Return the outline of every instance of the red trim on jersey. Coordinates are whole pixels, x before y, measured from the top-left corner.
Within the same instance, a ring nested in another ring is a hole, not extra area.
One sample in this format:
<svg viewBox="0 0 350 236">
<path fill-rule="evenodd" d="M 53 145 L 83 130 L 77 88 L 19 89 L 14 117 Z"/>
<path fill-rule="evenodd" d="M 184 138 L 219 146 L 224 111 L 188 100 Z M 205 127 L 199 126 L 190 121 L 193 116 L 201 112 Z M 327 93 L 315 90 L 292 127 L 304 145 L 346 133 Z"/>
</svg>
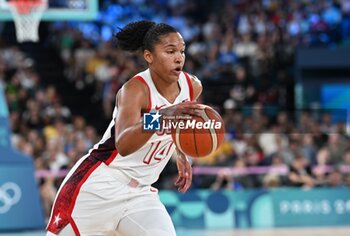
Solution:
<svg viewBox="0 0 350 236">
<path fill-rule="evenodd" d="M 186 72 L 184 72 L 187 82 L 189 88 L 190 100 L 193 101 L 193 88 L 191 80 L 189 76 Z"/>
<path fill-rule="evenodd" d="M 158 192 L 158 190 L 152 187 L 150 189 L 151 192 Z"/>
<path fill-rule="evenodd" d="M 74 232 L 76 235 L 76 236 L 80 236 L 81 235 L 78 229 L 76 224 L 75 223 L 75 222 L 71 216 L 70 215 L 69 221 L 72 227 Z"/>
<path fill-rule="evenodd" d="M 115 159 L 118 154 L 118 151 L 116 150 L 114 150 L 111 154 L 109 158 L 105 161 L 105 164 L 108 165 Z"/>
<path fill-rule="evenodd" d="M 132 78 L 134 78 L 137 79 L 143 83 L 147 86 L 149 92 L 149 96 L 148 101 L 149 99 L 148 106 L 146 113 L 147 111 L 147 113 L 150 112 L 151 108 L 152 108 L 151 93 L 150 89 L 147 83 L 144 79 L 144 78 L 140 76 L 136 76 Z"/>
</svg>

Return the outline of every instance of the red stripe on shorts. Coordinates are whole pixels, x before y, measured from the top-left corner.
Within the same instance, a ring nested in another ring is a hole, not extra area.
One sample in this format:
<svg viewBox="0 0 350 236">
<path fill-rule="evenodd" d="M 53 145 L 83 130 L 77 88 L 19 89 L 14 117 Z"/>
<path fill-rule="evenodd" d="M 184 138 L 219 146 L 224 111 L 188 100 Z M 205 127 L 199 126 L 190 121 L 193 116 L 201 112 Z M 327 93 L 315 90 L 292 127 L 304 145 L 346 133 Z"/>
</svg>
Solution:
<svg viewBox="0 0 350 236">
<path fill-rule="evenodd" d="M 79 166 L 70 177 L 61 189 L 54 204 L 52 213 L 50 221 L 47 227 L 47 230 L 57 235 L 64 227 L 66 227 L 70 222 L 76 235 L 80 235 L 78 228 L 75 223 L 71 215 L 73 210 L 79 193 L 82 186 L 93 172 L 103 161 L 97 159 L 89 155 Z M 117 154 L 116 150 L 112 151 L 107 159 L 107 161 L 114 159 Z"/>
</svg>

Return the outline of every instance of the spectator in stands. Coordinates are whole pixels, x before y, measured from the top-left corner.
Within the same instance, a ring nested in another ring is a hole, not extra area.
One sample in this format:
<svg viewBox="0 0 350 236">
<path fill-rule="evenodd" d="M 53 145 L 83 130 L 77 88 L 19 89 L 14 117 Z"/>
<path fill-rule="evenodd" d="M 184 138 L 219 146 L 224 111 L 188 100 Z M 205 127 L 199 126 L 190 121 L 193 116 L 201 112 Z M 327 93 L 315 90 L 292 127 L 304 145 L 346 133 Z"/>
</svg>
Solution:
<svg viewBox="0 0 350 236">
<path fill-rule="evenodd" d="M 305 157 L 301 155 L 297 155 L 294 159 L 290 168 L 290 171 L 288 176 L 289 180 L 290 186 L 308 188 L 314 187 L 316 184 L 316 182 L 312 174 L 311 168 Z"/>
<path fill-rule="evenodd" d="M 44 212 L 45 216 L 46 216 L 50 215 L 51 209 L 54 202 L 57 191 L 57 186 L 55 186 L 55 177 L 47 177 L 43 179 L 42 178 L 40 185 L 40 193 L 44 210 Z"/>
<path fill-rule="evenodd" d="M 307 134 L 303 134 L 302 138 L 302 142 L 300 151 L 303 156 L 305 156 L 311 165 L 315 165 L 317 163 L 316 158 L 316 154 L 317 150 L 314 144 L 314 142 L 313 138 L 311 134 L 305 133 Z"/>
<path fill-rule="evenodd" d="M 331 158 L 329 149 L 326 147 L 322 147 L 324 148 L 319 149 L 316 156 L 317 164 L 317 165 L 321 166 L 324 166 L 330 163 L 331 163 Z"/>
<path fill-rule="evenodd" d="M 336 169 L 329 174 L 327 184 L 326 186 L 336 188 L 342 187 L 344 186 L 343 181 L 343 175 L 340 170 Z"/>
<path fill-rule="evenodd" d="M 341 163 L 345 165 L 349 165 L 350 167 L 350 149 L 347 149 L 344 154 L 343 157 L 342 161 Z"/>
<path fill-rule="evenodd" d="M 330 154 L 330 158 L 329 163 L 335 165 L 341 163 L 342 159 L 342 158 L 344 155 L 346 147 L 344 138 L 339 134 L 337 133 L 330 133 L 328 136 L 327 148 L 329 149 Z"/>
<path fill-rule="evenodd" d="M 346 187 L 350 187 L 350 174 L 345 174 L 347 175 L 344 175 L 343 181 L 344 183 L 345 188 Z"/>
<path fill-rule="evenodd" d="M 253 100 L 254 102 L 254 97 L 256 92 L 254 87 L 249 80 L 247 74 L 246 70 L 242 65 L 238 65 L 235 69 L 235 78 L 234 85 L 231 89 L 230 92 L 230 96 L 234 101 L 237 107 L 238 108 L 242 107 L 245 104 L 251 104 Z"/>
<path fill-rule="evenodd" d="M 279 176 L 278 176 L 274 174 L 268 174 L 263 177 L 263 187 L 269 189 L 279 187 L 281 186 L 280 180 Z"/>
<path fill-rule="evenodd" d="M 211 189 L 216 190 L 222 189 L 229 190 L 239 190 L 243 189 L 243 187 L 238 181 L 237 183 L 232 173 L 227 169 L 221 169 L 217 176 L 217 177 L 214 183 L 212 184 Z"/>
<path fill-rule="evenodd" d="M 71 112 L 69 108 L 65 106 L 62 105 L 59 101 L 55 101 L 52 105 L 47 107 L 45 112 L 48 119 L 54 120 L 57 119 L 61 119 L 68 123 L 69 121 L 70 123 L 71 116 Z"/>
<path fill-rule="evenodd" d="M 49 164 L 49 169 L 55 171 L 62 169 L 62 167 L 67 165 L 68 163 L 68 158 L 65 153 L 62 152 L 62 147 L 57 138 L 52 138 L 54 139 L 50 139 L 48 142 L 47 150 L 43 153 L 43 158 L 47 160 Z"/>
<path fill-rule="evenodd" d="M 288 147 L 285 148 L 280 151 L 280 154 L 283 159 L 284 163 L 285 163 L 288 165 L 292 165 L 293 162 L 296 158 L 297 157 L 300 150 L 299 149 L 299 145 L 298 141 L 290 140 L 289 143 Z"/>
</svg>

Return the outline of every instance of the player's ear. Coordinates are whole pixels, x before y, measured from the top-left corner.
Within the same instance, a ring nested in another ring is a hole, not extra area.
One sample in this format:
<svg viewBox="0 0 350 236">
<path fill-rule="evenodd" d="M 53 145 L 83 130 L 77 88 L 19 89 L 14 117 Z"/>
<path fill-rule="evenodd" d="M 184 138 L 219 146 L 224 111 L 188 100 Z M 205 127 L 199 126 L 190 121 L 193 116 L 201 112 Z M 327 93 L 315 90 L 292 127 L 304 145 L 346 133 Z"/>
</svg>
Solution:
<svg viewBox="0 0 350 236">
<path fill-rule="evenodd" d="M 153 57 L 152 53 L 148 50 L 144 50 L 144 51 L 143 55 L 145 60 L 146 60 L 148 64 L 152 64 L 153 61 Z"/>
</svg>

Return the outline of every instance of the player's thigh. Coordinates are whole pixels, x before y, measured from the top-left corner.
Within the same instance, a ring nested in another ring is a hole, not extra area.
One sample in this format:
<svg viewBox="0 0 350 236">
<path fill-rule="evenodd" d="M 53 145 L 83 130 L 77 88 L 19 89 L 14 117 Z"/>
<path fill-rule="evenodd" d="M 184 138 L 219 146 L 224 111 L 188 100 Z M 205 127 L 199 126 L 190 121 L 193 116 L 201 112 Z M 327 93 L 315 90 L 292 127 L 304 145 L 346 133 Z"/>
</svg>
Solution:
<svg viewBox="0 0 350 236">
<path fill-rule="evenodd" d="M 102 168 L 96 171 L 92 176 L 82 187 L 78 196 L 71 215 L 80 233 L 88 235 L 100 235 L 100 232 L 108 232 L 114 230 L 117 226 L 119 221 L 122 217 L 126 202 L 128 198 L 129 188 L 127 185 L 117 181 L 104 173 Z"/>
<path fill-rule="evenodd" d="M 117 231 L 118 235 L 123 236 L 175 236 L 176 234 L 174 226 L 170 217 L 166 210 L 162 209 L 149 209 L 129 214 L 123 218 L 122 218 L 118 226 Z"/>
</svg>

